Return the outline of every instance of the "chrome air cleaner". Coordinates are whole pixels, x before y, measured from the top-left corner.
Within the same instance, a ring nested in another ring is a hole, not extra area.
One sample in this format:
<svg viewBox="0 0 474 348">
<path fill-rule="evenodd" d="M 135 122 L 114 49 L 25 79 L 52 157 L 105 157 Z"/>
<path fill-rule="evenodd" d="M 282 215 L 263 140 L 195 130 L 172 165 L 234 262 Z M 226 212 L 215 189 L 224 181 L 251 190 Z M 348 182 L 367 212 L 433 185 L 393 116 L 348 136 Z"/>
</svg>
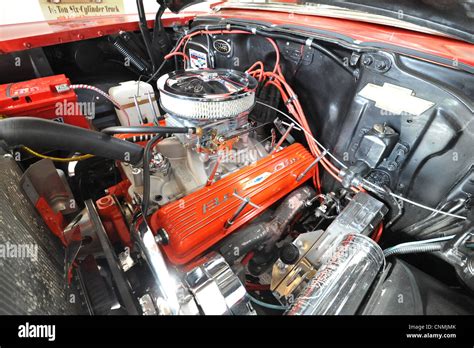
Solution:
<svg viewBox="0 0 474 348">
<path fill-rule="evenodd" d="M 202 70 L 185 70 L 175 71 L 160 77 L 158 81 L 158 88 L 160 92 L 161 105 L 166 112 L 174 116 L 184 119 L 197 121 L 230 119 L 249 112 L 255 104 L 255 90 L 257 86 L 257 80 L 250 75 L 238 71 L 225 69 L 204 69 Z"/>
</svg>

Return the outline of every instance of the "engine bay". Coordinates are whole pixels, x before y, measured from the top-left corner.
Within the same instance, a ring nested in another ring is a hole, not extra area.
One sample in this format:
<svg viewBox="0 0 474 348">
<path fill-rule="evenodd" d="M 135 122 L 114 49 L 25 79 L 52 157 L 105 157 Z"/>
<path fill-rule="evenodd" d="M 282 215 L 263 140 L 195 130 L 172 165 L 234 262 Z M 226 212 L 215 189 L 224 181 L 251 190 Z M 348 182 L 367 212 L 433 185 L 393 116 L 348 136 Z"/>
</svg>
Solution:
<svg viewBox="0 0 474 348">
<path fill-rule="evenodd" d="M 36 56 L 13 81 L 6 62 L 15 58 L 14 54 L 1 56 L 0 114 L 1 176 L 10 178 L 0 190 L 2 231 L 12 240 L 24 230 L 35 235 L 41 230 L 43 258 L 55 259 L 55 282 L 67 285 L 60 292 L 79 294 L 80 302 L 51 305 L 38 294 L 32 296 L 39 314 L 247 315 L 474 314 L 474 217 L 473 213 L 474 171 L 473 73 L 384 47 L 368 47 L 343 39 L 261 23 L 212 17 L 197 17 L 189 26 L 155 29 L 151 58 L 147 60 L 148 45 L 137 32 L 124 32 L 99 38 L 34 49 Z M 0 309 L 1 313 L 22 314 L 32 305 L 27 303 Z M 47 74 L 26 79 L 33 65 L 40 64 Z M 47 285 L 38 277 L 32 287 L 44 290 Z M 21 198 L 18 203 L 9 204 L 11 194 Z M 54 248 L 59 254 L 49 255 Z"/>
</svg>

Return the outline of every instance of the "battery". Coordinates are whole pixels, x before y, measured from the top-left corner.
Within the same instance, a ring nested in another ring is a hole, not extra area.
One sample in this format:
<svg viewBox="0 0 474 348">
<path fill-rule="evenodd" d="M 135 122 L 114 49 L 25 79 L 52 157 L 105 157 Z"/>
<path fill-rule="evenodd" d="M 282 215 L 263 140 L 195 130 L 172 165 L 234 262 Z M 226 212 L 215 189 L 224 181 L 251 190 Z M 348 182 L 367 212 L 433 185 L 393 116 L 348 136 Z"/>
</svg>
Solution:
<svg viewBox="0 0 474 348">
<path fill-rule="evenodd" d="M 93 116 L 94 106 L 87 107 L 89 103 L 78 103 L 77 96 L 75 92 L 69 88 L 71 83 L 65 74 L 39 78 L 26 81 L 0 85 L 0 117 L 15 117 L 22 116 L 37 117 L 56 121 L 84 128 L 91 129 L 90 124 L 88 119 L 85 115 Z"/>
</svg>

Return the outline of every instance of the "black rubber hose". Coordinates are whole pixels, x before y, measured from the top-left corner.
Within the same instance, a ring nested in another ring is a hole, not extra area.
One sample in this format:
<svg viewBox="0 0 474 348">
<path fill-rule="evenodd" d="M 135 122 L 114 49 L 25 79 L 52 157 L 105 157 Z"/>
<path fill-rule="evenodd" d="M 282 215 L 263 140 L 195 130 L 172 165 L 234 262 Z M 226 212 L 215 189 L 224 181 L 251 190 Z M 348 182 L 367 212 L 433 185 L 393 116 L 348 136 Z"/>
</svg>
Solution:
<svg viewBox="0 0 474 348">
<path fill-rule="evenodd" d="M 252 224 L 247 227 L 242 229 L 226 238 L 222 244 L 222 246 L 219 250 L 222 255 L 227 262 L 232 265 L 241 257 L 263 245 L 269 240 L 271 232 L 267 223 L 259 223 L 255 224 Z"/>
<path fill-rule="evenodd" d="M 291 224 L 299 217 L 307 206 L 305 203 L 315 195 L 315 191 L 309 186 L 305 186 L 297 189 L 288 195 L 276 210 L 273 219 L 267 222 L 253 224 L 240 230 L 226 238 L 222 243 L 220 248 L 220 252 L 229 264 L 233 264 L 236 260 L 245 255 L 249 252 L 257 249 L 269 252 L 288 229 Z"/>
<path fill-rule="evenodd" d="M 180 133 L 189 134 L 193 134 L 196 132 L 196 128 L 190 127 L 172 127 L 150 126 L 133 126 L 129 127 L 125 126 L 117 126 L 113 127 L 109 127 L 102 130 L 102 133 L 107 134 L 135 134 L 133 133 L 140 134 L 175 134 Z"/>
<path fill-rule="evenodd" d="M 143 148 L 136 144 L 109 136 L 103 133 L 78 127 L 52 121 L 31 117 L 16 117 L 5 119 L 0 121 L 0 140 L 2 140 L 9 146 L 15 146 L 22 145 L 35 149 L 39 147 L 44 148 L 71 151 L 76 151 L 85 154 L 90 154 L 110 159 L 137 164 L 142 160 L 143 152 Z"/>
</svg>

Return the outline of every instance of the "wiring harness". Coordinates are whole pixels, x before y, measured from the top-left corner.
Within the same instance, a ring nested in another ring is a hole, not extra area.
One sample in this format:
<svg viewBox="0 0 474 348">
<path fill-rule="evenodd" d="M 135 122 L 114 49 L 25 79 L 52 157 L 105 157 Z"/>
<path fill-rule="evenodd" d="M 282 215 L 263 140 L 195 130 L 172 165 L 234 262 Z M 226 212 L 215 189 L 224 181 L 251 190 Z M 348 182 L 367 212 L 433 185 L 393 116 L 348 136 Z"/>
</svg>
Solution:
<svg viewBox="0 0 474 348">
<path fill-rule="evenodd" d="M 156 77 L 166 61 L 174 57 L 181 57 L 186 63 L 189 59 L 185 52 L 187 43 L 194 37 L 200 35 L 223 35 L 227 34 L 258 35 L 265 37 L 275 50 L 276 58 L 275 65 L 272 70 L 265 70 L 263 62 L 258 61 L 245 71 L 259 80 L 264 86 L 273 86 L 277 88 L 288 111 L 289 115 L 267 104 L 257 101 L 261 105 L 272 108 L 283 115 L 303 132 L 313 155 L 318 159 L 322 166 L 336 181 L 341 182 L 340 171 L 348 167 L 338 159 L 315 139 L 310 128 L 306 117 L 297 95 L 287 82 L 282 72 L 280 64 L 280 54 L 276 39 L 286 40 L 298 43 L 319 50 L 334 61 L 355 78 L 358 78 L 359 73 L 358 69 L 352 68 L 341 58 L 316 42 L 317 38 L 311 37 L 302 32 L 297 32 L 284 29 L 264 26 L 247 26 L 242 24 L 229 23 L 224 25 L 199 25 L 184 33 L 178 40 L 171 52 L 165 56 L 165 60 L 155 73 L 150 77 L 149 81 Z M 394 198 L 437 214 L 449 216 L 465 221 L 466 217 L 427 206 L 387 190 L 368 180 L 364 179 L 359 187 L 351 187 L 352 191 L 356 192 L 363 191 L 370 191 L 376 194 L 390 195 Z M 313 180 L 315 187 L 321 193 L 321 181 L 317 164 Z M 327 157 L 331 157 L 337 165 L 331 162 Z"/>
</svg>

